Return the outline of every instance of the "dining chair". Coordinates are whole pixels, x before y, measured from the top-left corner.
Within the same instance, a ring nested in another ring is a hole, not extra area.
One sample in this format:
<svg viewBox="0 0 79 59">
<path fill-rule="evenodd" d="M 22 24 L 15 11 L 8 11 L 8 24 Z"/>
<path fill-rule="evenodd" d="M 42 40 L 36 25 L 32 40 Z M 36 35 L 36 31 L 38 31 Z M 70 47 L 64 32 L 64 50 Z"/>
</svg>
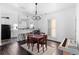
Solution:
<svg viewBox="0 0 79 59">
<path fill-rule="evenodd" d="M 27 42 L 28 50 L 30 47 L 30 38 L 28 34 L 27 36 Z"/>
<path fill-rule="evenodd" d="M 33 50 L 34 45 L 37 43 L 37 40 L 33 38 L 30 38 L 33 40 L 30 40 L 32 48 L 32 52 Z"/>
<path fill-rule="evenodd" d="M 37 43 L 35 39 L 30 36 L 32 35 L 27 35 L 27 45 L 29 50 L 31 44 L 32 48 L 32 52 L 33 50 L 34 44 Z"/>
<path fill-rule="evenodd" d="M 44 44 L 46 48 L 47 51 L 47 35 L 42 35 L 45 37 L 39 41 L 39 45 L 40 43 L 42 48 L 43 48 L 43 53 L 44 51 Z"/>
</svg>

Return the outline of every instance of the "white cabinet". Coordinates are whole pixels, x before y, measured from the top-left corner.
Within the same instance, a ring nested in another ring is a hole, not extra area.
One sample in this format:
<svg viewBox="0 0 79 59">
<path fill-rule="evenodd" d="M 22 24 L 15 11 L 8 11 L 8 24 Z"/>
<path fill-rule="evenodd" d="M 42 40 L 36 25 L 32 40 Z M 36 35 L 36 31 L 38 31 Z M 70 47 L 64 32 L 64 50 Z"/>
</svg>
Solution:
<svg viewBox="0 0 79 59">
<path fill-rule="evenodd" d="M 11 38 L 19 37 L 18 36 L 18 30 L 11 30 Z"/>
</svg>

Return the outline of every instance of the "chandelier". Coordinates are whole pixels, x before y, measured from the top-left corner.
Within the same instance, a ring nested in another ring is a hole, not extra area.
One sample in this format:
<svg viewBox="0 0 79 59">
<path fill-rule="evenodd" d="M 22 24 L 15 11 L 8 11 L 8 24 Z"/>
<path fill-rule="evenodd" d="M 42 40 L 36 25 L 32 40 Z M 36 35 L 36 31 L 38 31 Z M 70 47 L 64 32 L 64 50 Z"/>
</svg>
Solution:
<svg viewBox="0 0 79 59">
<path fill-rule="evenodd" d="M 37 5 L 39 4 L 35 3 L 35 9 L 36 7 L 35 11 L 35 15 L 31 18 L 34 20 L 40 20 L 41 18 L 42 17 L 38 15 L 37 10 Z"/>
</svg>

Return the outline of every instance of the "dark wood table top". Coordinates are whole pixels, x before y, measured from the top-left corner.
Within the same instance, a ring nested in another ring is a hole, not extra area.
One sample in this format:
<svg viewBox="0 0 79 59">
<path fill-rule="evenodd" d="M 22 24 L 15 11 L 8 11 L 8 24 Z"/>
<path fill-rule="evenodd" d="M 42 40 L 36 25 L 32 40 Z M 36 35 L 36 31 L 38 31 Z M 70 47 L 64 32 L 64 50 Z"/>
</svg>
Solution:
<svg viewBox="0 0 79 59">
<path fill-rule="evenodd" d="M 38 39 L 45 37 L 43 35 L 33 34 L 34 35 L 30 35 L 30 37 Z"/>
</svg>

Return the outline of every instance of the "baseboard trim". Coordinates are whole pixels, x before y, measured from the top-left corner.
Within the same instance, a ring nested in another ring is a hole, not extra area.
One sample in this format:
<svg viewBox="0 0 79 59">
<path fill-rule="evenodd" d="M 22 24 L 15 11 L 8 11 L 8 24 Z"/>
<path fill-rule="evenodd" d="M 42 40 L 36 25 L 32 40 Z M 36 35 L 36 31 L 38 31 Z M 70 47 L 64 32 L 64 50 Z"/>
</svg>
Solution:
<svg viewBox="0 0 79 59">
<path fill-rule="evenodd" d="M 48 39 L 48 41 L 51 41 L 59 44 L 62 43 L 54 40 L 53 40 Z M 19 42 L 23 42 L 27 40 L 23 40 L 21 41 L 16 41 Z"/>
<path fill-rule="evenodd" d="M 60 44 L 62 42 L 60 42 L 53 40 L 48 39 L 48 41 L 50 41 L 55 42 Z"/>
</svg>

